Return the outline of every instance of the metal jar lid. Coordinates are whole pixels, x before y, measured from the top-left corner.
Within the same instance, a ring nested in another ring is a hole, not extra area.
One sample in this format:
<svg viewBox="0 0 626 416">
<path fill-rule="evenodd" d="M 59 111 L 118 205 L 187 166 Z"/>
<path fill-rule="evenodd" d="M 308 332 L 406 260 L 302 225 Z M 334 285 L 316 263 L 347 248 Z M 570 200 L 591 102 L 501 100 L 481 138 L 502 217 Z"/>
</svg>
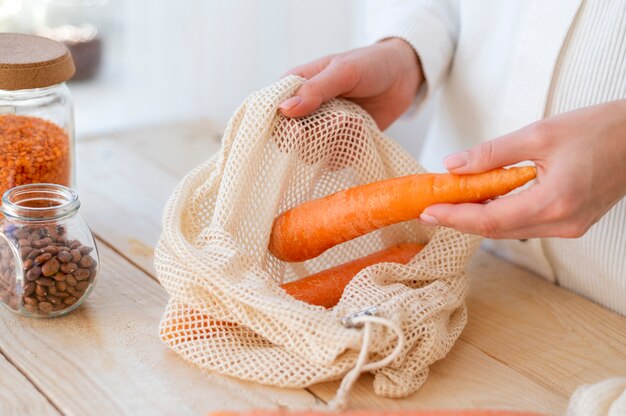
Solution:
<svg viewBox="0 0 626 416">
<path fill-rule="evenodd" d="M 14 90 L 42 88 L 65 82 L 73 76 L 75 72 L 74 62 L 68 48 L 62 43 L 47 38 L 26 34 L 0 33 L 0 90 Z"/>
</svg>

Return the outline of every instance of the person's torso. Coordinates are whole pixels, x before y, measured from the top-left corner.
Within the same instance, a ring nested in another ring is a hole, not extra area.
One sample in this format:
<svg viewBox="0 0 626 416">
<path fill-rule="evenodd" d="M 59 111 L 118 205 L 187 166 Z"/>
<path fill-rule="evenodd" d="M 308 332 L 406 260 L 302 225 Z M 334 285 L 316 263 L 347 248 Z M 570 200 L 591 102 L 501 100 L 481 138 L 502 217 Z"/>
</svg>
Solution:
<svg viewBox="0 0 626 416">
<path fill-rule="evenodd" d="M 420 160 L 431 171 L 442 171 L 441 159 L 447 154 L 464 149 L 523 127 L 542 118 L 608 101 L 626 98 L 626 1 L 620 0 L 550 1 L 503 1 L 489 1 L 460 3 L 460 33 L 449 76 L 441 92 L 430 130 Z M 626 202 L 622 200 L 580 239 L 539 239 L 525 241 L 489 241 L 484 245 L 499 254 L 526 267 L 555 282 L 626 316 Z"/>
</svg>

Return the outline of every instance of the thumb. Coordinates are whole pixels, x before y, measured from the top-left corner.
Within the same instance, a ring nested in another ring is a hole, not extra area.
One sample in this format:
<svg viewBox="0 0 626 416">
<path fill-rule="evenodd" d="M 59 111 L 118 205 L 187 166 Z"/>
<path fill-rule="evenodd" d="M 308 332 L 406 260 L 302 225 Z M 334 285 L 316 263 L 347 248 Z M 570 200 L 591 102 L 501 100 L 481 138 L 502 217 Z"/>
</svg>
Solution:
<svg viewBox="0 0 626 416">
<path fill-rule="evenodd" d="M 321 104 L 350 91 L 357 85 L 359 78 L 358 72 L 354 68 L 353 64 L 349 63 L 334 63 L 332 62 L 318 73 L 308 80 L 295 92 L 293 96 L 282 102 L 279 106 L 281 113 L 288 117 L 299 117 L 307 115 L 319 108 Z"/>
<path fill-rule="evenodd" d="M 470 149 L 449 155 L 443 159 L 444 166 L 451 172 L 461 174 L 478 173 L 505 166 L 515 164 L 522 161 L 532 159 L 535 154 L 535 150 L 533 145 L 534 141 L 530 129 L 525 128 L 504 136 L 485 142 Z"/>
</svg>

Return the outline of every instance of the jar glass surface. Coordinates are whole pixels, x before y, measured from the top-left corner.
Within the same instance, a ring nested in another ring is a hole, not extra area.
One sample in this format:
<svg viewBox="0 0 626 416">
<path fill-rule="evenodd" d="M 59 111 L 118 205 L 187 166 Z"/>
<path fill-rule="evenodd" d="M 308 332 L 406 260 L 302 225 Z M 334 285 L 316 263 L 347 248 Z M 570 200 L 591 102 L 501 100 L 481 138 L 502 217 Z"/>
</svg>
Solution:
<svg viewBox="0 0 626 416">
<path fill-rule="evenodd" d="M 49 87 L 9 91 L 0 89 L 0 194 L 15 186 L 32 183 L 53 183 L 71 187 L 74 183 L 74 126 L 73 107 L 69 90 L 64 82 Z"/>
<path fill-rule="evenodd" d="M 87 225 L 78 214 L 80 204 L 77 194 L 69 188 L 53 184 L 32 184 L 14 188 L 4 194 L 0 210 L 4 216 L 0 221 L 0 303 L 14 312 L 31 317 L 53 317 L 63 315 L 77 308 L 88 297 L 96 282 L 99 269 L 98 253 L 95 241 Z"/>
</svg>

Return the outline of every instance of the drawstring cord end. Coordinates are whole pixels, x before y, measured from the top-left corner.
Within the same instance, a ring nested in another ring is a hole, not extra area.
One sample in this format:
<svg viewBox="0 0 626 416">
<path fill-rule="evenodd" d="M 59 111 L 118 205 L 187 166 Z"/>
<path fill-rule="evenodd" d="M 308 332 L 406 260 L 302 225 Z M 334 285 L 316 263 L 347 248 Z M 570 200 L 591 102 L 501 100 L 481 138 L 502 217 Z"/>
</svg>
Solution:
<svg viewBox="0 0 626 416">
<path fill-rule="evenodd" d="M 368 371 L 373 371 L 386 366 L 392 362 L 400 355 L 405 343 L 404 335 L 400 327 L 395 323 L 385 318 L 375 316 L 379 309 L 375 306 L 351 314 L 346 316 L 341 319 L 342 324 L 348 328 L 359 328 L 363 327 L 363 342 L 358 356 L 354 366 L 344 377 L 339 387 L 335 396 L 328 404 L 331 411 L 340 411 L 345 409 L 348 403 L 348 397 L 349 393 L 361 373 Z M 369 353 L 372 328 L 372 324 L 378 324 L 385 327 L 396 335 L 398 341 L 393 351 L 386 357 L 376 362 L 370 363 L 366 363 Z"/>
</svg>

